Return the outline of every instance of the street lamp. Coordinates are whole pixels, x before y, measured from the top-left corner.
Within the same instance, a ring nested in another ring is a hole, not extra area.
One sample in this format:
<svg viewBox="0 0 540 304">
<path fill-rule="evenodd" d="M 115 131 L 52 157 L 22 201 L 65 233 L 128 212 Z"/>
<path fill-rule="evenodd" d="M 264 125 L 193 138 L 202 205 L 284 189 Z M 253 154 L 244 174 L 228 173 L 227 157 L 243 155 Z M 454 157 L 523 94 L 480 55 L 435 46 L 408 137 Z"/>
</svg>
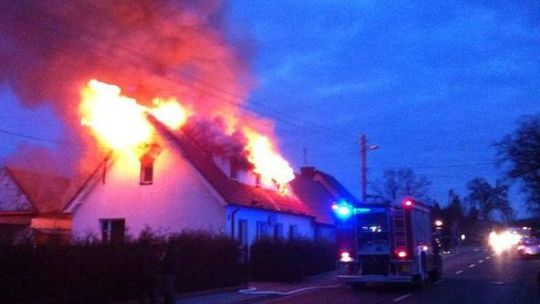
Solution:
<svg viewBox="0 0 540 304">
<path fill-rule="evenodd" d="M 443 223 L 443 221 L 439 219 L 437 220 L 436 220 L 434 224 L 435 224 L 437 230 L 438 229 L 442 229 Z"/>
</svg>

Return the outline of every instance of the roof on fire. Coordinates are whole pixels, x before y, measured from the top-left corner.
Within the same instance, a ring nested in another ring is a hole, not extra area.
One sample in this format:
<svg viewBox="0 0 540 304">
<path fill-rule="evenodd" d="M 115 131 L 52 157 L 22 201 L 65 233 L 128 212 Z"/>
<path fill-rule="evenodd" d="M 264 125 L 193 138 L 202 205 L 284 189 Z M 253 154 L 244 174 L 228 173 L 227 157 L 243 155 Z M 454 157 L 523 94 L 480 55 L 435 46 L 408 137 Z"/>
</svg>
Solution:
<svg viewBox="0 0 540 304">
<path fill-rule="evenodd" d="M 247 185 L 231 179 L 216 165 L 210 152 L 206 151 L 184 135 L 178 133 L 174 133 L 157 121 L 153 121 L 160 135 L 174 143 L 178 150 L 197 170 L 222 198 L 228 204 L 300 215 L 315 218 L 318 223 L 333 225 L 334 221 L 330 207 L 333 202 L 340 199 L 345 199 L 355 204 L 359 203 L 357 199 L 349 192 L 332 176 L 319 170 L 314 170 L 310 173 L 302 170 L 302 174 L 296 174 L 294 179 L 290 184 L 294 194 L 285 195 L 273 190 Z M 95 169 L 93 173 L 88 175 L 84 179 L 79 178 L 75 179 L 15 168 L 8 168 L 16 183 L 32 203 L 36 212 L 43 215 L 56 213 L 69 210 L 70 205 L 80 193 L 91 188 L 95 181 L 99 180 L 102 167 L 112 165 L 108 154 Z"/>
<path fill-rule="evenodd" d="M 212 155 L 198 146 L 192 141 L 186 137 L 172 132 L 158 122 L 151 119 L 161 135 L 167 138 L 176 144 L 184 156 L 200 173 L 226 202 L 229 204 L 253 208 L 257 208 L 281 212 L 304 215 L 314 217 L 315 213 L 308 205 L 291 194 L 285 195 L 273 190 L 247 185 L 231 179 L 214 163 Z"/>
<path fill-rule="evenodd" d="M 289 183 L 295 195 L 284 195 L 272 190 L 246 185 L 231 179 L 215 164 L 211 155 L 199 147 L 186 137 L 173 133 L 157 121 L 153 121 L 162 134 L 176 142 L 183 154 L 199 171 L 223 198 L 227 203 L 244 206 L 312 216 L 320 223 L 334 226 L 335 222 L 331 208 L 332 203 L 341 199 L 344 199 L 357 206 L 360 202 L 335 178 L 331 175 L 310 167 L 302 168 L 302 174 L 295 174 L 295 179 Z"/>
</svg>

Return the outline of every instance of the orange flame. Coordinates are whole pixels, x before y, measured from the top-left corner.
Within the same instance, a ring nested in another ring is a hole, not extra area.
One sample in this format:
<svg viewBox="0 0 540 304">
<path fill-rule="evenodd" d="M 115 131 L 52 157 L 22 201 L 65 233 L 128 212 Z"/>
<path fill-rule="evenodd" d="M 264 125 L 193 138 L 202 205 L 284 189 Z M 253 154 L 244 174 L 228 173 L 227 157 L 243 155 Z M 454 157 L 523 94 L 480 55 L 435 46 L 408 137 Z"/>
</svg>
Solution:
<svg viewBox="0 0 540 304">
<path fill-rule="evenodd" d="M 180 105 L 176 99 L 172 98 L 166 100 L 159 98 L 153 99 L 154 108 L 147 110 L 154 116 L 168 127 L 172 129 L 178 129 L 187 121 L 188 113 L 185 108 Z"/>
<path fill-rule="evenodd" d="M 145 119 L 145 110 L 143 106 L 138 105 L 136 100 L 122 95 L 119 87 L 94 80 L 90 80 L 82 92 L 82 101 L 80 109 L 82 117 L 81 123 L 86 126 L 90 127 L 101 141 L 110 148 L 117 150 L 131 149 L 142 143 L 149 141 L 153 134 L 153 129 L 149 122 Z"/>
<path fill-rule="evenodd" d="M 92 79 L 81 92 L 82 98 L 80 110 L 82 116 L 81 123 L 91 128 L 101 143 L 114 150 L 129 151 L 135 151 L 144 144 L 150 144 L 155 133 L 154 127 L 146 118 L 147 113 L 151 114 L 168 127 L 172 129 L 178 129 L 184 125 L 190 113 L 174 98 L 167 99 L 155 98 L 151 108 L 145 107 L 137 103 L 135 99 L 122 95 L 119 87 Z M 287 193 L 286 185 L 294 178 L 294 171 L 285 159 L 280 156 L 269 137 L 263 135 L 247 127 L 241 128 L 249 141 L 245 148 L 249 153 L 248 159 L 254 166 L 254 172 L 261 176 L 261 182 L 268 187 L 277 186 L 281 192 Z M 231 116 L 229 120 L 236 122 L 237 118 Z M 236 129 L 228 123 L 230 129 Z"/>
<path fill-rule="evenodd" d="M 247 149 L 249 152 L 248 160 L 254 165 L 254 172 L 261 175 L 262 183 L 266 185 L 276 184 L 281 192 L 285 192 L 287 183 L 294 179 L 294 173 L 289 163 L 275 151 L 272 143 L 269 138 L 245 127 L 244 131 L 248 140 Z"/>
<path fill-rule="evenodd" d="M 81 93 L 82 97 L 80 109 L 82 115 L 81 124 L 90 127 L 102 143 L 114 150 L 133 150 L 142 144 L 150 142 L 155 133 L 154 127 L 149 122 L 146 117 L 146 113 L 150 113 L 170 128 L 178 129 L 185 123 L 187 116 L 186 110 L 174 99 L 165 100 L 158 98 L 154 99 L 154 108 L 148 108 L 138 104 L 136 100 L 122 95 L 120 87 L 91 79 Z"/>
</svg>

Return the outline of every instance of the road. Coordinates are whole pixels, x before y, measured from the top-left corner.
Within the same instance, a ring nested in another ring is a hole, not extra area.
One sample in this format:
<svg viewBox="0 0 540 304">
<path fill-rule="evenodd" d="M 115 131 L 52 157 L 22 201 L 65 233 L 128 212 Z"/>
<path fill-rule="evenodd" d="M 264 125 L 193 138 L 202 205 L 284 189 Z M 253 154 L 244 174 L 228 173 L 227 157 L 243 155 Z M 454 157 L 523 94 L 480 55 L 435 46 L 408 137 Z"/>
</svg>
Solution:
<svg viewBox="0 0 540 304">
<path fill-rule="evenodd" d="M 321 289 L 286 297 L 269 300 L 263 303 L 269 304 L 326 303 L 398 303 L 402 304 L 413 303 L 505 303 L 540 303 L 540 298 L 536 280 L 537 271 L 540 271 L 540 259 L 532 260 L 520 260 L 508 255 L 497 256 L 486 248 L 468 248 L 444 258 L 444 272 L 443 279 L 430 286 L 420 289 L 414 289 L 409 287 L 381 285 L 375 286 L 367 286 L 360 290 L 356 290 L 346 287 L 327 289 Z"/>
</svg>

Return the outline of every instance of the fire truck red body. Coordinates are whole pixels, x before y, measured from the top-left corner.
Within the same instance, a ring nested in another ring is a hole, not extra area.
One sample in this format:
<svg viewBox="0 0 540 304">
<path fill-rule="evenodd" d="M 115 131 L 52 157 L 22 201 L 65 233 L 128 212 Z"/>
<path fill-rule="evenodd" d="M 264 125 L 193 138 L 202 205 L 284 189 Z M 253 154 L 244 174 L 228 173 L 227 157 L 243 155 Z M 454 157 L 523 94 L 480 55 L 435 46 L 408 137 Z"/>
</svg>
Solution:
<svg viewBox="0 0 540 304">
<path fill-rule="evenodd" d="M 408 198 L 398 204 L 380 205 L 364 205 L 355 207 L 351 217 L 341 221 L 338 227 L 338 246 L 340 256 L 338 264 L 339 275 L 338 280 L 343 283 L 358 284 L 370 282 L 382 282 L 409 283 L 421 285 L 425 282 L 437 280 L 442 274 L 442 261 L 439 255 L 438 247 L 433 247 L 432 236 L 432 226 L 430 214 L 430 207 Z"/>
</svg>

